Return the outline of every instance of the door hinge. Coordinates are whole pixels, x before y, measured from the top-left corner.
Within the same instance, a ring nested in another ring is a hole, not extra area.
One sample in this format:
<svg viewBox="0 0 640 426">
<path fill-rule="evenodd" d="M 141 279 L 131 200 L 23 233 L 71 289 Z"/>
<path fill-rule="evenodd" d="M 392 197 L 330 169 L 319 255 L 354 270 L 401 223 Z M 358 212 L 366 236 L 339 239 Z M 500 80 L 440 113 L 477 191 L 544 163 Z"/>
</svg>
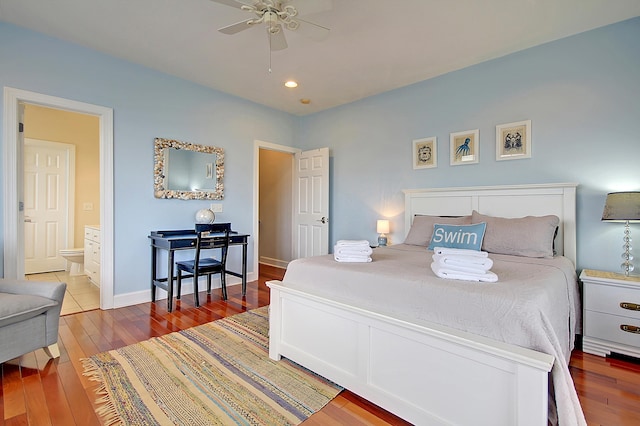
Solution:
<svg viewBox="0 0 640 426">
<path fill-rule="evenodd" d="M 24 125 L 21 121 L 21 123 L 19 123 L 19 127 L 18 131 L 21 133 L 25 132 L 24 131 Z"/>
</svg>

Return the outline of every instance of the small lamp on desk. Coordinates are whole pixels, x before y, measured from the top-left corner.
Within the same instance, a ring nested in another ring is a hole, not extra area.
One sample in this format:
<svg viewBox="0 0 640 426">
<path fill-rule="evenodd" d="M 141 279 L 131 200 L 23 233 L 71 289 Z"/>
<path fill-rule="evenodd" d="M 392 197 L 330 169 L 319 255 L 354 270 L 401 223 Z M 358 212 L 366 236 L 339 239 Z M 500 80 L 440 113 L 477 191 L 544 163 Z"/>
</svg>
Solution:
<svg viewBox="0 0 640 426">
<path fill-rule="evenodd" d="M 378 245 L 381 246 L 386 246 L 387 244 L 387 239 L 386 234 L 390 233 L 389 232 L 389 220 L 377 220 L 377 233 L 379 233 L 378 240 Z"/>
<path fill-rule="evenodd" d="M 623 255 L 622 253 L 623 262 L 621 266 L 626 277 L 634 270 L 634 266 L 632 262 L 633 256 L 630 252 L 632 249 L 629 222 L 640 222 L 640 192 L 614 192 L 607 195 L 602 217 L 602 221 L 625 222 L 625 230 L 623 240 Z"/>
<path fill-rule="evenodd" d="M 210 209 L 201 209 L 196 212 L 195 219 L 195 223 L 198 224 L 213 224 L 215 220 L 215 213 Z"/>
</svg>

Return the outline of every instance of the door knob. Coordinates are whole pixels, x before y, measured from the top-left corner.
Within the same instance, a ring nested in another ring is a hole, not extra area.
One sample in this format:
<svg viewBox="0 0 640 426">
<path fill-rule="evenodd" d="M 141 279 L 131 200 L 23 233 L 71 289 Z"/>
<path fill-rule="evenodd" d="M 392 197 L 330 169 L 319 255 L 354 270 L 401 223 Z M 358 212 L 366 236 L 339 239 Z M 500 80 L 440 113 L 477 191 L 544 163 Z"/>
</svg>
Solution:
<svg viewBox="0 0 640 426">
<path fill-rule="evenodd" d="M 321 219 L 317 220 L 318 221 L 324 224 L 328 223 L 328 218 L 327 218 L 323 216 Z"/>
</svg>

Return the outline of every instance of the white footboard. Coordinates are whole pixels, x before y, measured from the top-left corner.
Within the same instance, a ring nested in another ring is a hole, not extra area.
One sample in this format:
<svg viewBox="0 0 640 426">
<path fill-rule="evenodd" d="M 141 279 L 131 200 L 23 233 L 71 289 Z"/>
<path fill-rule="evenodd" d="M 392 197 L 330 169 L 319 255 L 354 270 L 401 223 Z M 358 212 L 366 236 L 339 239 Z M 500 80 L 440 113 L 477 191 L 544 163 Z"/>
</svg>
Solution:
<svg viewBox="0 0 640 426">
<path fill-rule="evenodd" d="M 417 425 L 546 425 L 548 408 L 548 378 L 554 360 L 552 356 L 437 325 L 419 325 L 339 303 L 285 287 L 278 281 L 270 281 L 270 358 L 277 360 L 284 356 L 331 380 L 391 412 Z"/>
</svg>

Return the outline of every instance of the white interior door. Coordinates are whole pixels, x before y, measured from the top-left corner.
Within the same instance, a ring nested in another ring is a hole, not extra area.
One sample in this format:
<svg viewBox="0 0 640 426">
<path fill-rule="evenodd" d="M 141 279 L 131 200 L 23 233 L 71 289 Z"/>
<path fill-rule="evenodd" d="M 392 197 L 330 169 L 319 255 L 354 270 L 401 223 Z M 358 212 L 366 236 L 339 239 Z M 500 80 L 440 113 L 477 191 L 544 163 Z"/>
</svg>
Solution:
<svg viewBox="0 0 640 426">
<path fill-rule="evenodd" d="M 295 191 L 294 236 L 295 240 L 294 251 L 294 258 L 300 258 L 328 254 L 328 235 L 329 227 L 328 223 L 329 201 L 329 148 L 322 148 L 314 150 L 301 152 L 295 155 Z"/>
<path fill-rule="evenodd" d="M 70 184 L 73 180 L 75 164 L 75 146 L 67 144 L 31 139 L 24 139 L 24 179 L 23 183 L 24 197 L 24 236 L 25 258 L 25 274 L 64 270 L 67 261 L 58 254 L 60 249 L 69 247 L 68 242 L 73 241 L 73 227 L 70 220 L 73 216 L 73 192 Z"/>
</svg>

